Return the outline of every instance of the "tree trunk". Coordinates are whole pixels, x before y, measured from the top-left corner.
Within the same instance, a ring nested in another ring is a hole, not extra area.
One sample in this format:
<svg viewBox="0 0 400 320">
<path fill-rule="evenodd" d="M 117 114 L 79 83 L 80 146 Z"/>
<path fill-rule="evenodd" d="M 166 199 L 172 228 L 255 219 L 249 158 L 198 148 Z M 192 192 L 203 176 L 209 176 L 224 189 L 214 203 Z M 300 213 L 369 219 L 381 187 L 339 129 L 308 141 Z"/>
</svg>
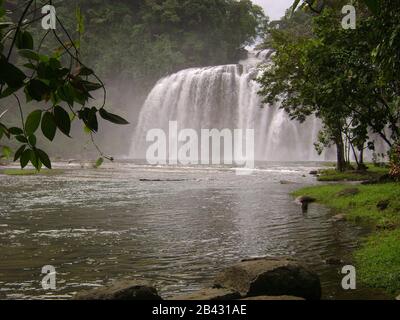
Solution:
<svg viewBox="0 0 400 320">
<path fill-rule="evenodd" d="M 341 134 L 335 140 L 335 142 L 337 150 L 337 171 L 342 172 L 344 172 L 346 168 L 345 152 L 344 147 L 344 143 Z"/>
</svg>

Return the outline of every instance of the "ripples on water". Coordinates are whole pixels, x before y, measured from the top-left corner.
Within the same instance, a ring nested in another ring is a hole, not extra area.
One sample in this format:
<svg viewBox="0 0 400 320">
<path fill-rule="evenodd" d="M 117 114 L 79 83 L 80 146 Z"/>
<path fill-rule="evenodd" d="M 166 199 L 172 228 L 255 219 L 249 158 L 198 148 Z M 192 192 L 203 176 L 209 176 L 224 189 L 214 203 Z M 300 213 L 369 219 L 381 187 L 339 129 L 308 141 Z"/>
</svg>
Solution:
<svg viewBox="0 0 400 320">
<path fill-rule="evenodd" d="M 348 256 L 362 230 L 354 226 L 331 223 L 329 211 L 317 205 L 312 205 L 306 216 L 288 193 L 316 181 L 307 173 L 318 164 L 264 164 L 252 176 L 238 176 L 229 168 L 170 168 L 138 166 L 127 163 L 120 163 L 106 166 L 99 170 L 72 168 L 57 176 L 0 176 L 0 298 L 68 298 L 78 291 L 102 285 L 112 280 L 139 277 L 153 280 L 164 296 L 195 290 L 209 284 L 217 271 L 241 259 L 256 256 L 292 256 L 305 263 L 318 272 L 322 278 L 325 298 L 351 298 L 356 293 L 344 293 L 340 288 L 340 277 L 337 268 L 324 265 L 322 261 L 328 258 Z M 57 271 L 57 290 L 46 294 L 41 288 L 41 268 L 45 265 L 54 265 Z M 184 181 L 139 181 L 142 179 L 171 179 Z M 359 290 L 355 296 L 362 297 L 372 293 Z M 294 184 L 281 184 L 280 180 L 289 180 Z"/>
</svg>

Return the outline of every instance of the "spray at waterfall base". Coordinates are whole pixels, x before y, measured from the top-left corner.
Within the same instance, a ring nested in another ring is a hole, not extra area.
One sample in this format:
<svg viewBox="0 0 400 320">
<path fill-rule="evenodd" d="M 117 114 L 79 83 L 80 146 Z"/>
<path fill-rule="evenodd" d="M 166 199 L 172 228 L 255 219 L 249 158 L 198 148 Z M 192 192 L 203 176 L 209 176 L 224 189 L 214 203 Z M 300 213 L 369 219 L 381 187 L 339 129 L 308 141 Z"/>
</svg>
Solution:
<svg viewBox="0 0 400 320">
<path fill-rule="evenodd" d="M 254 167 L 255 160 L 254 143 L 254 129 L 225 129 L 221 130 L 215 129 L 200 129 L 200 136 L 195 129 L 190 129 L 186 128 L 178 131 L 178 122 L 170 120 L 168 134 L 162 129 L 153 129 L 149 130 L 146 136 L 146 142 L 153 142 L 148 148 L 146 154 L 146 159 L 149 164 L 154 165 L 223 165 L 233 165 L 237 167 L 236 172 L 239 175 L 251 174 Z"/>
</svg>

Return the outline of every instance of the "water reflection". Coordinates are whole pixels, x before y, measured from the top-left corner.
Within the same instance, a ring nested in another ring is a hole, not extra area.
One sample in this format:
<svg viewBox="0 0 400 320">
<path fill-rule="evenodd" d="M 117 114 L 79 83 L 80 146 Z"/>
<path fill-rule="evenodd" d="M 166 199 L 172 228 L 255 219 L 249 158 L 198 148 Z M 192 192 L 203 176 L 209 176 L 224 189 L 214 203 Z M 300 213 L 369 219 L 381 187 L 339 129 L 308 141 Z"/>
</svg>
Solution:
<svg viewBox="0 0 400 320">
<path fill-rule="evenodd" d="M 334 257 L 346 257 L 362 230 L 348 225 L 334 225 L 327 210 L 317 205 L 311 205 L 306 216 L 288 193 L 304 185 L 314 183 L 313 178 L 305 174 L 310 170 L 310 165 L 298 164 L 266 164 L 252 176 L 236 176 L 233 170 L 188 168 L 151 168 L 124 163 L 120 163 L 97 170 L 72 169 L 59 176 L 11 177 L 1 175 L 0 201 L 0 298 L 68 298 L 78 291 L 104 284 L 113 279 L 140 277 L 153 279 L 165 297 L 178 292 L 192 291 L 209 283 L 218 270 L 237 260 L 254 256 L 293 256 L 307 264 L 322 276 L 325 297 L 371 297 L 376 293 L 361 289 L 355 293 L 345 293 L 339 288 L 340 276 L 335 268 L 322 264 L 323 260 Z M 58 290 L 45 294 L 40 285 L 41 267 L 48 264 L 56 266 Z M 169 179 L 181 179 L 185 181 L 139 181 L 143 179 Z M 290 180 L 294 184 L 280 184 L 281 179 Z"/>
</svg>

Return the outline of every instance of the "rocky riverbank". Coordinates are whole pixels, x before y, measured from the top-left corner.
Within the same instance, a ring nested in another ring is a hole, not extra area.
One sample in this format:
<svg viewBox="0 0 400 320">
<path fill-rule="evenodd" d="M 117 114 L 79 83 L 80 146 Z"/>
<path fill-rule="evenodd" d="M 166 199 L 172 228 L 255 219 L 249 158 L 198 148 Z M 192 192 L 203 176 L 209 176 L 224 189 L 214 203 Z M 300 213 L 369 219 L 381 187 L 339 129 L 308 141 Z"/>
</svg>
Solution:
<svg viewBox="0 0 400 320">
<path fill-rule="evenodd" d="M 259 258 L 255 259 L 244 260 L 223 270 L 216 275 L 212 286 L 190 294 L 177 296 L 169 298 L 168 300 L 279 300 L 319 300 L 321 297 L 321 287 L 320 280 L 317 274 L 309 270 L 294 260 L 278 258 Z M 120 282 L 113 283 L 107 286 L 85 292 L 79 293 L 73 298 L 77 300 L 162 300 L 156 288 L 149 283 L 141 280 L 134 280 L 130 281 Z"/>
</svg>

